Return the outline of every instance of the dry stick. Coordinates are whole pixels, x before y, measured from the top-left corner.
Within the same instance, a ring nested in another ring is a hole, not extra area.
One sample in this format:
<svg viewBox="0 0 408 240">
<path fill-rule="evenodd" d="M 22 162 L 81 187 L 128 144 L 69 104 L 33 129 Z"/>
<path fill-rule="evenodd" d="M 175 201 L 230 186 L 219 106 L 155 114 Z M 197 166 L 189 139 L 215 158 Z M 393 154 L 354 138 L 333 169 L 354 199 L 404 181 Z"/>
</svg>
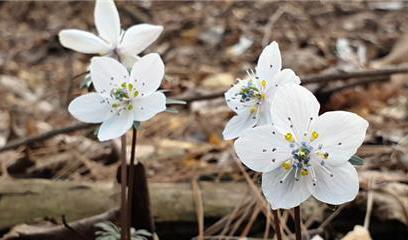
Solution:
<svg viewBox="0 0 408 240">
<path fill-rule="evenodd" d="M 259 215 L 259 214 L 261 210 L 259 206 L 255 206 L 255 209 L 251 216 L 249 221 L 240 236 L 240 237 L 245 238 L 243 237 L 247 237 L 255 221 Z"/>
<path fill-rule="evenodd" d="M 266 225 L 264 234 L 263 239 L 266 240 L 268 239 L 270 230 L 270 211 L 267 212 L 268 215 L 266 219 Z M 275 234 L 278 230 L 279 231 L 275 226 Z M 268 208 L 270 208 L 270 206 L 268 203 Z M 273 220 L 276 221 L 276 219 Z"/>
<path fill-rule="evenodd" d="M 394 68 L 374 70 L 364 70 L 352 72 L 344 72 L 327 74 L 319 75 L 314 75 L 302 77 L 302 84 L 305 85 L 315 83 L 324 83 L 329 81 L 338 80 L 344 80 L 354 78 L 377 78 L 373 82 L 383 81 L 385 78 L 380 78 L 383 80 L 379 80 L 379 77 L 386 77 L 395 74 L 408 73 L 408 67 L 397 67 L 399 68 Z M 188 103 L 196 101 L 207 100 L 217 98 L 224 96 L 226 89 L 216 92 L 211 94 L 198 96 L 186 97 L 179 99 Z M 341 90 L 363 84 L 367 84 L 370 83 L 367 79 L 366 82 L 359 82 L 347 86 L 341 87 Z"/>
<path fill-rule="evenodd" d="M 228 235 L 229 236 L 234 236 L 235 232 L 236 233 L 243 222 L 248 216 L 253 208 L 256 204 L 256 201 L 251 201 L 251 203 L 246 206 L 245 209 L 244 213 L 242 214 L 234 224 Z"/>
<path fill-rule="evenodd" d="M 0 153 L 1 152 L 15 148 L 16 148 L 22 145 L 27 145 L 46 140 L 60 134 L 63 134 L 83 129 L 86 129 L 95 125 L 91 124 L 85 123 L 78 123 L 73 125 L 66 127 L 58 129 L 54 129 L 36 136 L 28 137 L 20 139 L 18 139 L 9 143 L 0 149 Z"/>
<path fill-rule="evenodd" d="M 195 202 L 197 211 L 198 233 L 198 240 L 203 240 L 204 238 L 204 212 L 203 205 L 202 194 L 196 179 L 193 179 L 192 182 L 192 186 L 194 202 Z"/>
<path fill-rule="evenodd" d="M 294 208 L 294 215 L 296 235 L 296 240 L 300 240 L 302 239 L 301 224 L 300 211 L 300 207 L 298 206 Z"/>
<path fill-rule="evenodd" d="M 66 219 L 65 215 L 62 215 L 61 218 L 63 225 L 63 226 L 75 234 L 81 239 L 83 240 L 87 240 L 87 238 L 83 235 L 77 231 L 72 227 L 70 226 L 66 220 Z"/>
<path fill-rule="evenodd" d="M 132 130 L 132 138 L 131 153 L 129 171 L 129 177 L 127 182 L 129 182 L 128 185 L 128 194 L 127 207 L 128 207 L 127 211 L 129 214 L 128 219 L 129 229 L 132 221 L 132 209 L 134 186 L 134 170 L 135 158 L 137 139 L 137 131 L 134 127 Z M 127 165 L 126 168 L 127 170 Z"/>
<path fill-rule="evenodd" d="M 127 191 L 126 193 L 127 187 L 127 169 L 126 148 L 126 134 L 124 134 L 121 138 L 121 239 L 124 240 L 130 240 L 129 235 L 130 237 L 130 229 L 128 229 L 128 219 L 129 221 L 127 214 Z"/>
<path fill-rule="evenodd" d="M 282 240 L 281 229 L 280 225 L 280 221 L 279 217 L 278 210 L 272 210 L 273 217 L 274 219 L 275 229 L 275 233 L 277 237 L 277 240 Z"/>
<path fill-rule="evenodd" d="M 302 84 L 318 83 L 327 81 L 336 80 L 343 80 L 351 78 L 364 78 L 368 77 L 389 76 L 395 74 L 406 73 L 408 72 L 408 68 L 399 67 L 401 68 L 395 68 L 375 70 L 367 70 L 354 72 L 340 73 L 321 75 L 307 76 L 302 78 Z M 72 132 L 77 130 L 89 128 L 93 124 L 79 123 L 77 124 L 59 129 L 55 129 L 36 136 L 23 138 L 11 142 L 0 148 L 0 152 L 11 149 L 16 148 L 22 145 L 32 144 L 32 143 L 46 140 L 60 134 Z M 190 97 L 181 97 L 178 99 L 186 101 L 188 103 L 198 101 L 212 99 L 224 96 L 225 90 L 207 95 L 196 96 Z M 368 79 L 364 82 L 358 82 L 347 85 L 340 87 L 341 89 L 353 87 L 357 85 L 366 84 L 370 83 Z M 377 81 L 383 81 L 378 78 L 370 82 Z M 81 75 L 87 73 L 87 72 L 79 74 Z M 333 92 L 333 89 L 329 91 Z M 336 89 L 337 92 L 340 89 Z"/>
</svg>

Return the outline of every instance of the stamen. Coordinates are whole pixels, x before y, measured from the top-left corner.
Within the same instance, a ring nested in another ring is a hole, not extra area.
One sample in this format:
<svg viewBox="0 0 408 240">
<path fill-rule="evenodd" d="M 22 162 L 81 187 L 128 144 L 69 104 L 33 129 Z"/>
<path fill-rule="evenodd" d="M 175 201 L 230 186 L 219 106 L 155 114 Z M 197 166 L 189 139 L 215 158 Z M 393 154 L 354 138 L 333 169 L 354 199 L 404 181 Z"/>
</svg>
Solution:
<svg viewBox="0 0 408 240">
<path fill-rule="evenodd" d="M 312 141 L 316 140 L 319 136 L 319 134 L 315 131 L 313 131 L 311 135 L 310 141 L 312 142 Z"/>
<path fill-rule="evenodd" d="M 285 135 L 285 139 L 289 142 L 293 143 L 295 141 L 292 133 L 286 133 Z"/>
<path fill-rule="evenodd" d="M 323 164 L 322 166 L 322 164 L 320 165 L 325 172 L 331 176 L 329 177 L 334 177 L 333 173 Z"/>
<path fill-rule="evenodd" d="M 312 178 L 313 186 L 316 186 L 317 182 L 317 180 L 315 172 L 313 167 L 310 167 Z"/>
<path fill-rule="evenodd" d="M 292 167 L 292 163 L 289 161 L 285 161 L 287 162 L 282 163 L 281 167 L 282 165 L 282 169 L 283 168 L 286 170 L 290 170 Z"/>
<path fill-rule="evenodd" d="M 267 84 L 267 81 L 266 80 L 262 80 L 261 83 L 262 87 L 265 88 L 266 88 Z"/>
<path fill-rule="evenodd" d="M 280 181 L 280 183 L 283 183 L 287 177 L 288 177 L 291 172 L 292 171 L 287 171 L 283 177 Z"/>
<path fill-rule="evenodd" d="M 309 175 L 309 171 L 308 170 L 303 168 L 300 173 L 302 175 L 300 176 L 305 176 Z"/>
</svg>

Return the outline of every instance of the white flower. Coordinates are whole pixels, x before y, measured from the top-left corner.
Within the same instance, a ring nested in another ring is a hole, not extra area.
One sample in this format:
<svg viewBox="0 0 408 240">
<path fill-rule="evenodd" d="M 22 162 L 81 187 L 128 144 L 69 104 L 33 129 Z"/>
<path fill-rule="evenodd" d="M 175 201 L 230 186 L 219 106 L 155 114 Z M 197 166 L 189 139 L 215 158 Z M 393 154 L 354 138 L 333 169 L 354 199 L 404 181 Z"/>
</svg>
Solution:
<svg viewBox="0 0 408 240">
<path fill-rule="evenodd" d="M 90 73 L 96 92 L 86 94 L 75 99 L 71 102 L 68 108 L 69 112 L 78 120 L 89 123 L 102 123 L 99 130 L 98 135 L 99 140 L 103 141 L 119 137 L 132 127 L 133 121 L 145 121 L 166 109 L 166 98 L 164 94 L 158 90 L 164 75 L 164 65 L 159 55 L 154 53 L 146 55 L 136 62 L 132 68 L 130 74 L 124 65 L 113 59 L 108 57 L 96 57 L 92 58 L 90 68 Z"/>
<path fill-rule="evenodd" d="M 272 41 L 262 52 L 258 60 L 256 70 L 256 74 L 249 73 L 249 79 L 241 80 L 224 94 L 227 104 L 237 115 L 232 118 L 227 124 L 223 132 L 224 139 L 228 140 L 236 138 L 240 135 L 243 130 L 265 124 L 270 123 L 270 105 L 276 90 L 280 86 L 288 84 L 300 84 L 300 78 L 290 69 L 285 69 L 281 70 L 282 66 L 282 62 L 278 44 Z"/>
<path fill-rule="evenodd" d="M 117 9 L 113 0 L 96 0 L 94 15 L 96 28 L 99 34 L 99 36 L 89 32 L 73 29 L 67 29 L 59 32 L 59 39 L 62 45 L 67 48 L 83 53 L 90 54 L 97 54 L 107 56 L 114 56 L 119 58 L 127 67 L 131 67 L 138 58 L 138 56 L 142 51 L 156 40 L 162 31 L 164 27 L 155 25 L 145 24 L 134 25 L 124 32 L 122 32 L 121 28 L 119 15 Z"/>
<path fill-rule="evenodd" d="M 314 95 L 306 89 L 298 85 L 292 86 L 282 86 L 277 90 L 272 106 L 272 117 L 273 125 L 265 125 L 246 130 L 235 143 L 236 153 L 244 164 L 251 169 L 263 173 L 262 180 L 262 187 L 264 194 L 274 209 L 281 208 L 287 209 L 297 206 L 312 195 L 318 200 L 331 204 L 339 204 L 353 200 L 358 192 L 359 186 L 358 176 L 356 170 L 348 161 L 356 152 L 363 142 L 368 125 L 367 121 L 353 113 L 342 111 L 327 112 L 318 116 L 320 106 Z"/>
</svg>

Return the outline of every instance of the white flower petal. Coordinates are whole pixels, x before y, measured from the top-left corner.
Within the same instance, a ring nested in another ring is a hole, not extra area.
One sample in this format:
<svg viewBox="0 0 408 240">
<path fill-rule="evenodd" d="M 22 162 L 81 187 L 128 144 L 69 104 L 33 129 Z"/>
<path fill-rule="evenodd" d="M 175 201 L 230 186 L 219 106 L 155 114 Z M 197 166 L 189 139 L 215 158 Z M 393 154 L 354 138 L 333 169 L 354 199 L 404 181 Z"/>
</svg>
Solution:
<svg viewBox="0 0 408 240">
<path fill-rule="evenodd" d="M 262 52 L 259 57 L 256 69 L 256 75 L 261 79 L 259 80 L 264 80 L 271 81 L 273 78 L 275 74 L 276 74 L 281 70 L 282 66 L 282 61 L 278 43 L 274 41 L 264 48 Z"/>
<path fill-rule="evenodd" d="M 322 169 L 322 167 L 318 164 L 313 164 L 314 169 L 316 176 L 317 181 L 315 186 L 308 184 L 309 188 L 313 196 L 320 201 L 330 204 L 334 204 L 336 205 L 351 201 L 355 198 L 358 192 L 359 188 L 359 182 L 358 175 L 356 170 L 353 165 L 347 162 L 336 167 L 325 165 L 333 174 L 332 178 L 329 173 Z"/>
<path fill-rule="evenodd" d="M 121 136 L 127 132 L 132 126 L 134 121 L 133 116 L 133 112 L 124 110 L 119 114 L 117 113 L 112 116 L 108 119 L 103 122 L 99 129 L 98 135 L 98 139 L 101 141 L 111 140 L 112 139 L 117 138 Z"/>
<path fill-rule="evenodd" d="M 126 66 L 127 69 L 131 69 L 133 66 L 140 58 L 139 56 L 134 56 L 127 54 L 121 54 L 119 53 L 120 58 L 121 62 L 124 66 Z"/>
<path fill-rule="evenodd" d="M 355 154 L 357 150 L 363 143 L 369 123 L 366 120 L 354 113 L 342 111 L 333 111 L 331 112 L 327 112 L 318 117 L 311 127 L 311 131 L 315 131 L 319 134 L 318 138 L 311 143 L 315 147 L 322 145 L 322 151 L 329 153 L 329 158 L 326 160 L 327 164 L 337 165 L 342 164 L 350 159 Z"/>
<path fill-rule="evenodd" d="M 260 126 L 244 131 L 241 135 L 235 142 L 234 146 L 237 154 L 241 161 L 249 168 L 258 172 L 268 172 L 274 170 L 291 157 L 291 151 L 288 143 L 284 141 L 284 137 L 276 131 L 276 129 L 270 125 L 263 125 L 265 126 Z"/>
<path fill-rule="evenodd" d="M 119 45 L 118 49 L 120 53 L 133 55 L 137 55 L 143 51 L 157 39 L 163 30 L 162 26 L 147 24 L 140 24 L 130 27 L 125 33 L 122 41 Z"/>
<path fill-rule="evenodd" d="M 257 127 L 258 126 L 269 124 L 272 124 L 271 111 L 271 106 L 268 100 L 264 100 L 259 107 L 259 122 L 257 123 Z"/>
<path fill-rule="evenodd" d="M 243 86 L 246 86 L 248 83 L 248 79 L 243 79 L 245 80 L 240 80 L 227 91 L 226 91 L 224 95 L 226 100 L 227 105 L 230 109 L 236 113 L 239 113 L 252 107 L 251 104 L 241 102 L 241 96 L 239 95 Z"/>
<path fill-rule="evenodd" d="M 313 121 L 317 118 L 320 106 L 315 96 L 310 91 L 303 87 L 295 84 L 285 84 L 277 89 L 275 96 L 272 102 L 271 109 L 272 121 L 274 125 L 282 131 L 287 133 L 289 132 L 293 132 L 297 140 L 300 140 L 308 129 Z"/>
<path fill-rule="evenodd" d="M 145 121 L 151 118 L 157 114 L 166 110 L 166 99 L 165 95 L 161 92 L 156 92 L 148 96 L 140 98 L 137 98 L 133 100 L 134 108 L 134 117 L 135 121 Z"/>
<path fill-rule="evenodd" d="M 257 114 L 251 114 L 249 110 L 240 113 L 235 116 L 228 121 L 223 132 L 223 136 L 225 140 L 231 140 L 238 137 L 244 130 L 251 128 L 255 126 L 259 119 L 259 115 Z"/>
<path fill-rule="evenodd" d="M 268 201 L 271 205 L 273 209 L 289 209 L 297 206 L 309 198 L 311 194 L 307 186 L 311 179 L 303 177 L 296 181 L 294 176 L 295 172 L 294 170 L 290 170 L 289 174 L 282 183 L 280 182 L 288 172 L 282 168 L 278 168 L 270 172 L 264 173 L 262 176 L 262 189 L 265 196 Z"/>
<path fill-rule="evenodd" d="M 285 84 L 299 84 L 301 83 L 300 79 L 295 73 L 292 69 L 286 68 L 276 74 L 274 77 L 276 79 L 277 83 L 279 86 Z"/>
<path fill-rule="evenodd" d="M 107 119 L 110 115 L 111 106 L 107 103 L 103 97 L 96 93 L 89 93 L 84 95 L 83 95 L 76 98 L 70 103 L 68 107 L 68 111 L 77 119 L 83 122 L 92 123 L 98 123 L 102 122 Z"/>
<path fill-rule="evenodd" d="M 109 52 L 110 48 L 108 44 L 100 38 L 93 34 L 85 31 L 73 29 L 66 29 L 68 30 L 63 30 L 59 32 L 59 40 L 62 46 L 82 53 L 89 54 L 98 54 L 103 55 Z"/>
<path fill-rule="evenodd" d="M 150 53 L 140 58 L 133 66 L 130 74 L 131 78 L 135 83 L 136 88 L 141 94 L 141 96 L 146 96 L 151 94 L 159 88 L 161 84 L 162 80 L 164 76 L 164 64 L 159 54 L 155 53 Z"/>
<path fill-rule="evenodd" d="M 126 68 L 120 63 L 113 58 L 105 57 L 94 57 L 91 59 L 90 72 L 91 78 L 95 88 L 100 94 L 105 96 L 109 96 L 112 89 L 116 87 L 119 87 L 121 83 L 129 81 L 129 74 Z"/>
<path fill-rule="evenodd" d="M 107 41 L 113 45 L 117 44 L 120 38 L 120 34 L 121 30 L 120 21 L 119 15 L 117 9 L 113 0 L 97 0 L 95 6 L 94 14 L 95 20 L 95 25 L 100 36 Z"/>
</svg>

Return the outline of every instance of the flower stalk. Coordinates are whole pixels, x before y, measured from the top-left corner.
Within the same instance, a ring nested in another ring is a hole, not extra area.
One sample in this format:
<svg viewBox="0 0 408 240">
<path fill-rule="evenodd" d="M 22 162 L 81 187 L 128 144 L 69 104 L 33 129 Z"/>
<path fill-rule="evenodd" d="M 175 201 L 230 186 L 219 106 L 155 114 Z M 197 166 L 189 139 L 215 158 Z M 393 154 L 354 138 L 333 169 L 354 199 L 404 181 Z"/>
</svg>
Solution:
<svg viewBox="0 0 408 240">
<path fill-rule="evenodd" d="M 127 171 L 126 150 L 126 134 L 124 134 L 121 138 L 121 239 L 124 240 L 130 240 L 130 229 L 129 218 L 127 214 L 128 207 L 127 196 L 127 176 Z"/>
<path fill-rule="evenodd" d="M 294 209 L 294 214 L 295 226 L 295 230 L 296 240 L 300 240 L 302 239 L 301 226 L 300 208 L 299 206 L 298 206 L 297 205 Z"/>
<path fill-rule="evenodd" d="M 280 221 L 279 217 L 278 210 L 272 210 L 273 218 L 274 219 L 275 233 L 277 240 L 282 240 L 281 229 L 280 225 Z"/>
<path fill-rule="evenodd" d="M 128 207 L 127 212 L 130 213 L 128 218 L 131 225 L 132 220 L 132 216 L 131 215 L 133 212 L 133 208 L 132 210 L 133 205 L 134 181 L 134 172 L 135 158 L 137 139 L 137 129 L 133 126 L 132 133 L 132 140 L 131 151 L 130 164 L 129 171 L 128 198 Z"/>
</svg>

